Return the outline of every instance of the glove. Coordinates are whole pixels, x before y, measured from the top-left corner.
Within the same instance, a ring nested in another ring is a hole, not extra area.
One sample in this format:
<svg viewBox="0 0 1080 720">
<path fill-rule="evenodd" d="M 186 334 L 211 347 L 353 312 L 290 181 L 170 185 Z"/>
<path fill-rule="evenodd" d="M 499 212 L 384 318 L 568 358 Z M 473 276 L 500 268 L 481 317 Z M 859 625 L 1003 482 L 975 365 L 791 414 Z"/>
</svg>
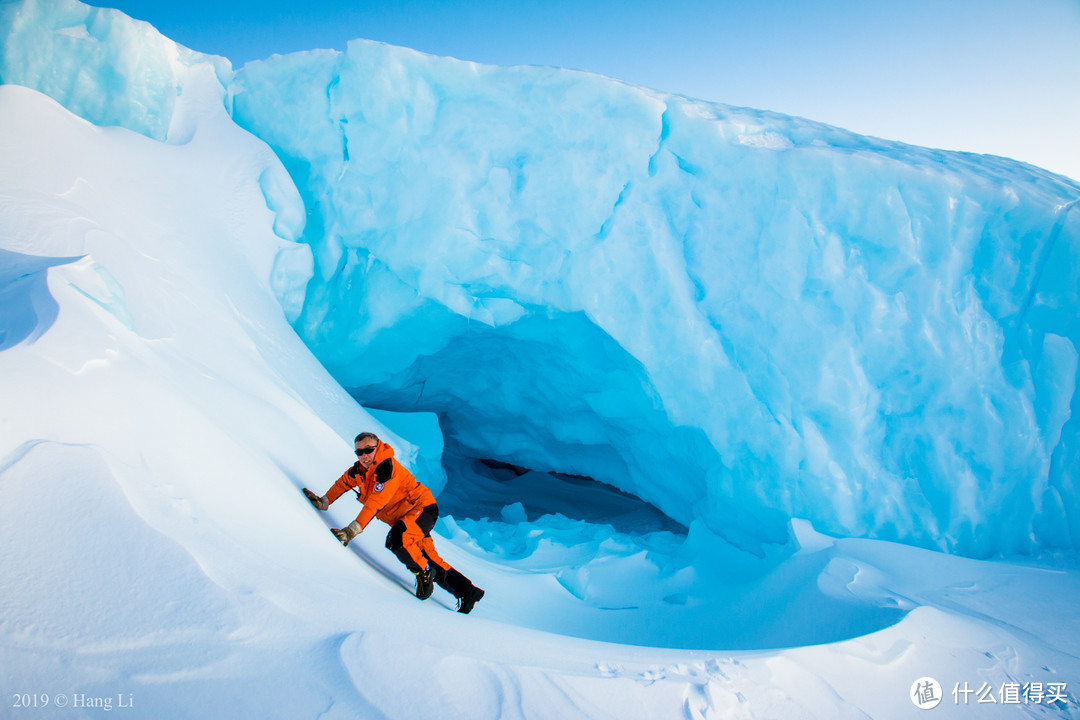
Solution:
<svg viewBox="0 0 1080 720">
<path fill-rule="evenodd" d="M 331 531 L 343 546 L 347 546 L 350 541 L 361 533 L 363 530 L 356 521 L 354 521 L 344 528 L 340 529 L 331 528 Z"/>
<path fill-rule="evenodd" d="M 303 492 L 307 498 L 315 508 L 321 511 L 326 511 L 330 505 L 325 495 L 321 497 L 316 495 L 311 491 L 304 487 Z"/>
</svg>

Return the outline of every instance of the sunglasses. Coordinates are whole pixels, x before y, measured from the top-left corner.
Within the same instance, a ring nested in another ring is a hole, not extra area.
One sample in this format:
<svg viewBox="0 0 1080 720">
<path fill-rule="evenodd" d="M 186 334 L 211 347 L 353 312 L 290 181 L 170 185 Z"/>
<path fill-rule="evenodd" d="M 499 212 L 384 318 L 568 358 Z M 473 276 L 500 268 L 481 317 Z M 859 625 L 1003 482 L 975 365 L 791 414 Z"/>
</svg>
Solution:
<svg viewBox="0 0 1080 720">
<path fill-rule="evenodd" d="M 355 453 L 358 457 L 372 453 L 376 450 L 376 446 L 372 446 L 368 447 L 362 448 L 356 450 Z"/>
</svg>

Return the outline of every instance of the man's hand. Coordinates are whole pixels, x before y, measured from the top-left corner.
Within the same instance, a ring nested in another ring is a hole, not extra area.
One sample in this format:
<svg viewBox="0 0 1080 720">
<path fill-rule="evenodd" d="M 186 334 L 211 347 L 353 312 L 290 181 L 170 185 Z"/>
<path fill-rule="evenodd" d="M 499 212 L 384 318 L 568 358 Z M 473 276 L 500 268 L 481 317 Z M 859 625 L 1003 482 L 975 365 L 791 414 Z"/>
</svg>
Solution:
<svg viewBox="0 0 1080 720">
<path fill-rule="evenodd" d="M 326 511 L 330 505 L 325 495 L 321 497 L 316 495 L 311 491 L 304 487 L 303 492 L 307 498 L 315 508 L 321 511 Z"/>
<path fill-rule="evenodd" d="M 359 525 L 356 521 L 354 521 L 344 528 L 340 529 L 331 528 L 331 531 L 342 544 L 343 546 L 347 546 L 350 541 L 361 533 L 363 529 Z"/>
</svg>

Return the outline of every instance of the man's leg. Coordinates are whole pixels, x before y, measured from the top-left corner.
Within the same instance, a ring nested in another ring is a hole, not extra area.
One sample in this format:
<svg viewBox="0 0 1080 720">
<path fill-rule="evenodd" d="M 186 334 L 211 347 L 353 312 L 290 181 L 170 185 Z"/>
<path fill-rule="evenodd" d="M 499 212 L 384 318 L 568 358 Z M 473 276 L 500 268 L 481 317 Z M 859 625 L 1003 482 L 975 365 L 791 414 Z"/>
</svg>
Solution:
<svg viewBox="0 0 1080 720">
<path fill-rule="evenodd" d="M 423 555 L 422 550 L 423 531 L 419 528 L 413 520 L 403 520 L 395 523 L 387 537 L 386 545 L 395 555 L 416 577 L 415 596 L 423 601 L 432 595 L 434 587 L 434 568 Z"/>
<path fill-rule="evenodd" d="M 484 591 L 475 586 L 471 581 L 439 556 L 435 549 L 430 533 L 436 522 L 439 514 L 437 504 L 426 506 L 417 520 L 417 525 L 423 532 L 421 546 L 423 555 L 430 561 L 435 571 L 434 582 L 458 599 L 460 612 L 468 613 L 479 599 L 483 597 Z"/>
<path fill-rule="evenodd" d="M 386 546 L 412 573 L 419 573 L 428 564 L 421 551 L 421 542 L 424 538 L 423 533 L 417 526 L 415 522 L 408 520 L 404 520 L 396 522 L 387 535 Z"/>
<path fill-rule="evenodd" d="M 436 583 L 442 584 L 442 579 L 451 566 L 435 552 L 433 540 L 430 535 L 431 531 L 436 523 L 439 515 L 437 504 L 433 504 L 425 507 L 416 520 L 416 524 L 423 534 L 419 541 L 421 554 L 430 562 L 434 570 Z"/>
</svg>

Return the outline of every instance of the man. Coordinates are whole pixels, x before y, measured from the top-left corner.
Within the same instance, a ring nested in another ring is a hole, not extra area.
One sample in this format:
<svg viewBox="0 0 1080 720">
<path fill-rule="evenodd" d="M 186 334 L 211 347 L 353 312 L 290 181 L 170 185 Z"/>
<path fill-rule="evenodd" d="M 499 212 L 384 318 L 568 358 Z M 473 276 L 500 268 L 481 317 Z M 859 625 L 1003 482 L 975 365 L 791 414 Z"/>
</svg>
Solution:
<svg viewBox="0 0 1080 720">
<path fill-rule="evenodd" d="M 377 518 L 391 526 L 385 544 L 416 577 L 416 596 L 422 600 L 431 596 L 435 582 L 458 599 L 458 612 L 469 613 L 485 593 L 437 554 L 430 533 L 438 518 L 438 508 L 432 493 L 394 458 L 394 449 L 370 432 L 363 432 L 354 441 L 357 462 L 342 475 L 322 497 L 304 487 L 303 493 L 317 510 L 326 511 L 328 506 L 352 488 L 364 506 L 356 519 L 343 529 L 330 529 L 344 546 L 363 531 L 373 518 Z"/>
</svg>

